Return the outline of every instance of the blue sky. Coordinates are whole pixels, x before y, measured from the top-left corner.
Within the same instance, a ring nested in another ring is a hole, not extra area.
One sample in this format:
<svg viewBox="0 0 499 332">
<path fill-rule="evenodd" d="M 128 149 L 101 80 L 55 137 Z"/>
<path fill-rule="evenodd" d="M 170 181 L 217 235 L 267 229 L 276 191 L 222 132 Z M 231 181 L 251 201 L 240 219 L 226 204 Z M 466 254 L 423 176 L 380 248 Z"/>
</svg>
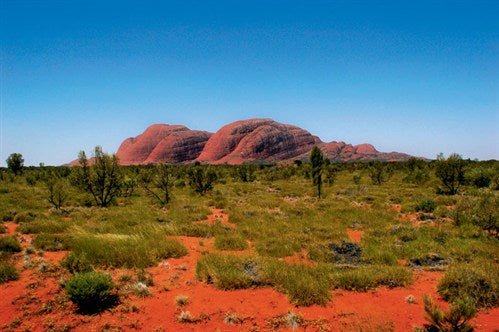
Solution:
<svg viewBox="0 0 499 332">
<path fill-rule="evenodd" d="M 460 152 L 464 157 L 484 159 L 499 158 L 499 1 L 493 1 L 231 1 L 52 1 L 0 0 L 1 123 L 0 166 L 11 152 L 22 152 L 28 164 L 61 164 L 74 159 L 80 149 L 91 150 L 96 144 L 111 152 L 116 151 L 122 139 L 140 134 L 151 123 L 185 124 L 191 128 L 213 131 L 234 120 L 256 117 L 268 117 L 305 128 L 325 141 L 340 140 L 355 144 L 370 142 L 382 151 L 398 151 L 432 158 L 438 153 Z"/>
</svg>

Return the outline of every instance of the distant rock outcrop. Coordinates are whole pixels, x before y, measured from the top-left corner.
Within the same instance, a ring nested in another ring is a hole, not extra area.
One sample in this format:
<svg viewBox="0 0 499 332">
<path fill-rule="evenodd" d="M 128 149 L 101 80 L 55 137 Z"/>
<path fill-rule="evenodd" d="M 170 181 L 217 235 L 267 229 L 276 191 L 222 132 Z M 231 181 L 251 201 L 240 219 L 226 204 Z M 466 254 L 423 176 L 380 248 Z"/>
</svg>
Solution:
<svg viewBox="0 0 499 332">
<path fill-rule="evenodd" d="M 134 138 L 127 138 L 121 145 L 116 153 L 119 158 L 122 165 L 134 165 L 154 163 L 180 163 L 192 161 L 197 158 L 203 149 L 206 143 L 212 134 L 204 131 L 191 130 L 185 126 L 177 125 L 156 124 L 149 127 L 140 135 Z"/>
<path fill-rule="evenodd" d="M 149 127 L 141 134 L 136 137 L 126 139 L 121 145 L 116 153 L 122 165 L 133 165 L 167 163 L 187 163 L 196 161 L 212 164 L 241 164 L 247 162 L 270 163 L 293 160 L 305 160 L 309 158 L 312 147 L 319 146 L 327 158 L 336 161 L 368 161 L 372 160 L 395 161 L 402 161 L 412 157 L 406 154 L 396 152 L 384 153 L 378 151 L 370 144 L 351 145 L 341 141 L 325 143 L 307 131 L 298 127 L 277 122 L 271 119 L 250 119 L 234 122 L 223 127 L 214 134 L 204 131 L 193 130 L 181 125 L 156 124 Z M 78 165 L 77 160 L 70 165 Z"/>
<path fill-rule="evenodd" d="M 232 123 L 223 127 L 210 138 L 197 160 L 201 162 L 220 164 L 224 163 L 231 164 L 240 164 L 246 162 L 275 162 L 288 159 L 311 150 L 313 146 L 321 142 L 319 138 L 298 127 L 279 123 L 269 119 L 250 119 Z"/>
</svg>

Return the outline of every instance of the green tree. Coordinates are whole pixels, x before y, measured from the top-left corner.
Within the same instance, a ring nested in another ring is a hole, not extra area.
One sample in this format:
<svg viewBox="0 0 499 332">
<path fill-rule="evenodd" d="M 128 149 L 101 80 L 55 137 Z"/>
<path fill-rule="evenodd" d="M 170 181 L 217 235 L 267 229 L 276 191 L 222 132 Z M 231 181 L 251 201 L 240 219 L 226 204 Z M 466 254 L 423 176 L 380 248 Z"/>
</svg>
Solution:
<svg viewBox="0 0 499 332">
<path fill-rule="evenodd" d="M 16 175 L 17 175 L 21 174 L 24 167 L 24 160 L 22 154 L 18 153 L 12 153 L 7 159 L 6 161 L 8 169 L 9 169 Z"/>
<path fill-rule="evenodd" d="M 463 185 L 465 181 L 465 163 L 460 155 L 455 153 L 450 155 L 447 159 L 441 153 L 437 158 L 435 169 L 435 175 L 439 178 L 445 189 L 441 190 L 443 192 L 452 195 L 456 195 L 461 185 Z"/>
<path fill-rule="evenodd" d="M 321 199 L 322 193 L 322 176 L 324 161 L 324 157 L 322 151 L 316 146 L 312 149 L 310 159 L 312 167 L 312 174 L 313 184 L 317 189 L 317 197 Z"/>
<path fill-rule="evenodd" d="M 91 165 L 84 151 L 80 151 L 78 159 L 81 168 L 77 170 L 77 183 L 80 188 L 91 194 L 96 204 L 101 207 L 108 207 L 120 193 L 122 184 L 122 177 L 117 156 L 113 154 L 112 156 L 103 152 L 101 147 L 97 146 L 94 151 L 93 165 Z"/>
<path fill-rule="evenodd" d="M 213 190 L 213 185 L 217 178 L 216 173 L 209 167 L 204 167 L 198 164 L 196 164 L 190 168 L 188 172 L 189 184 L 194 191 L 203 196 L 209 191 Z"/>
<path fill-rule="evenodd" d="M 162 207 L 165 207 L 170 202 L 171 198 L 171 189 L 174 183 L 175 178 L 176 178 L 172 169 L 172 168 L 162 163 L 159 167 L 151 172 L 146 173 L 142 178 L 143 187 L 147 192 L 159 202 Z"/>
<path fill-rule="evenodd" d="M 388 174 L 386 170 L 385 169 L 385 164 L 380 161 L 375 161 L 370 163 L 370 165 L 368 169 L 369 175 L 373 184 L 377 185 L 381 185 L 383 183 L 387 180 Z"/>
<path fill-rule="evenodd" d="M 66 180 L 59 178 L 52 178 L 47 181 L 48 196 L 48 200 L 51 205 L 57 210 L 61 208 L 67 200 L 69 196 L 67 189 L 67 184 Z"/>
</svg>

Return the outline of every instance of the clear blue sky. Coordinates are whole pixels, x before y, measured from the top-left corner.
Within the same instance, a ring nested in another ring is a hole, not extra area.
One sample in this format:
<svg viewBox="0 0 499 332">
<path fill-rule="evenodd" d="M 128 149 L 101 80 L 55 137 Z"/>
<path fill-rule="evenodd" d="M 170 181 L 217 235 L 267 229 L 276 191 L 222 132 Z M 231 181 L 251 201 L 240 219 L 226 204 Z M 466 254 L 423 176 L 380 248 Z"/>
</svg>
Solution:
<svg viewBox="0 0 499 332">
<path fill-rule="evenodd" d="M 484 159 L 499 158 L 499 1 L 291 1 L 188 1 L 54 1 L 0 0 L 0 40 L 2 124 L 0 166 L 11 152 L 22 152 L 28 164 L 61 164 L 75 158 L 79 150 L 102 145 L 105 151 L 115 152 L 123 139 L 139 134 L 151 123 L 185 124 L 191 128 L 215 131 L 227 122 L 252 117 L 269 117 L 303 127 L 326 141 L 341 140 L 355 144 L 370 142 L 382 151 L 398 151 L 433 158 L 438 153 L 460 152 L 464 157 Z"/>
</svg>

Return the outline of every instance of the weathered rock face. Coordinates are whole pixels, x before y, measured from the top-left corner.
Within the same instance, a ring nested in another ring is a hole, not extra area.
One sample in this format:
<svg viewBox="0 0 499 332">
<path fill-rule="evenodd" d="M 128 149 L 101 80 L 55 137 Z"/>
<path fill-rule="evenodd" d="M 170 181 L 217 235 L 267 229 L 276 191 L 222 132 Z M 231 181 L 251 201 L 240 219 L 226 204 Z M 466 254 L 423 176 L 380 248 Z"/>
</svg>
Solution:
<svg viewBox="0 0 499 332">
<path fill-rule="evenodd" d="M 324 153 L 325 157 L 331 160 L 340 162 L 355 161 L 369 161 L 373 160 L 390 161 L 403 161 L 408 159 L 412 156 L 406 154 L 395 152 L 386 153 L 377 151 L 371 144 L 365 144 L 355 145 L 347 144 L 344 142 L 334 142 L 322 143 L 318 145 Z M 305 153 L 295 159 L 306 160 L 309 158 L 309 153 Z"/>
<path fill-rule="evenodd" d="M 117 153 L 121 165 L 136 165 L 154 163 L 186 163 L 195 161 L 214 164 L 241 164 L 247 162 L 276 162 L 309 159 L 311 150 L 315 145 L 319 146 L 327 158 L 336 161 L 368 161 L 373 160 L 396 161 L 406 160 L 411 157 L 406 154 L 394 152 L 387 153 L 379 152 L 370 144 L 353 145 L 342 142 L 333 142 L 325 143 L 305 130 L 295 126 L 279 123 L 270 119 L 250 119 L 235 122 L 224 126 L 214 134 L 208 132 L 193 130 L 181 125 L 156 124 L 149 127 L 139 136 L 126 139 L 121 145 Z M 73 161 L 70 165 L 78 165 L 78 161 Z"/>
<path fill-rule="evenodd" d="M 149 127 L 140 135 L 134 138 L 129 138 L 124 141 L 116 153 L 120 160 L 120 164 L 125 165 L 134 165 L 154 163 L 179 163 L 192 161 L 198 157 L 208 140 L 212 134 L 207 132 L 192 130 L 184 126 L 176 125 L 157 124 Z"/>
<path fill-rule="evenodd" d="M 250 119 L 232 123 L 223 127 L 209 139 L 197 160 L 201 162 L 220 164 L 224 163 L 231 164 L 240 164 L 246 162 L 253 162 L 257 161 L 266 162 L 274 162 L 289 159 L 307 152 L 311 150 L 313 146 L 321 142 L 319 138 L 298 127 L 279 123 L 269 119 Z"/>
</svg>

